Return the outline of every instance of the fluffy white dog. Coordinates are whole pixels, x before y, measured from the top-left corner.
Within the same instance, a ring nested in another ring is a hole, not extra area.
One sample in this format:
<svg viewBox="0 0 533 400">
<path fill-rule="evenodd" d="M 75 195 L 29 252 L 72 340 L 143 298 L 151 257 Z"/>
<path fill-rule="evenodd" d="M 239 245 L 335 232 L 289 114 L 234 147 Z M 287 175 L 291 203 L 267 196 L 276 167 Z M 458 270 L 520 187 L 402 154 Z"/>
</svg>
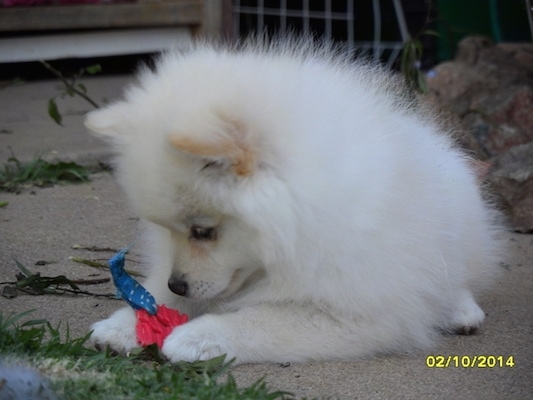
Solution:
<svg viewBox="0 0 533 400">
<path fill-rule="evenodd" d="M 290 40 L 273 44 L 253 42 L 234 47 L 198 43 L 185 52 L 165 54 L 156 64 L 156 71 L 143 70 L 137 84 L 127 90 L 124 100 L 88 114 L 86 124 L 90 130 L 109 139 L 116 149 L 116 174 L 136 213 L 145 221 L 151 269 L 144 284 L 159 302 L 191 314 L 192 321 L 172 330 L 161 350 L 171 361 L 207 359 L 224 353 L 242 363 L 350 359 L 386 352 L 403 352 L 427 347 L 439 330 L 473 333 L 485 317 L 473 297 L 497 268 L 500 246 L 495 212 L 484 201 L 469 162 L 440 127 L 398 92 L 398 83 L 379 68 L 351 60 L 326 46 L 303 40 Z M 92 342 L 124 353 L 137 346 L 134 311 L 126 307 L 93 326 Z"/>
</svg>

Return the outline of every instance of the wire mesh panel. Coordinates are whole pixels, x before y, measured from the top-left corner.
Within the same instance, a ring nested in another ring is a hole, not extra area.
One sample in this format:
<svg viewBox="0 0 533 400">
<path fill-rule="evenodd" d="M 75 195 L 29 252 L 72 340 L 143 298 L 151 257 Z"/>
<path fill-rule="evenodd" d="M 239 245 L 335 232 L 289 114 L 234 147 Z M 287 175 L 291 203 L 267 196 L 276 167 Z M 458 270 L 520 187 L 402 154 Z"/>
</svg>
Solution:
<svg viewBox="0 0 533 400">
<path fill-rule="evenodd" d="M 344 43 L 348 50 L 364 55 L 370 55 L 376 60 L 381 59 L 390 65 L 396 60 L 404 43 L 409 37 L 406 26 L 400 0 L 384 1 L 372 0 L 233 0 L 234 31 L 235 37 L 242 37 L 254 32 L 273 34 L 291 32 L 307 34 L 313 34 L 317 36 Z"/>
</svg>

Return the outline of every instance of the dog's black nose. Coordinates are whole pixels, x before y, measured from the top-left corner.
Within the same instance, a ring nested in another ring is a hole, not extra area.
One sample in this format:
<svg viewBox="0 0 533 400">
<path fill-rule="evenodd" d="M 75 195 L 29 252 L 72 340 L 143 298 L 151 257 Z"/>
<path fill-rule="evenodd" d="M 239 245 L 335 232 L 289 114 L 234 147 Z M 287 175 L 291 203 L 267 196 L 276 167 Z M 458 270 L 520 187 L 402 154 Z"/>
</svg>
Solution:
<svg viewBox="0 0 533 400">
<path fill-rule="evenodd" d="M 188 284 L 185 280 L 178 278 L 171 277 L 168 282 L 168 286 L 171 291 L 176 294 L 182 296 L 186 296 L 186 295 L 188 291 Z"/>
</svg>

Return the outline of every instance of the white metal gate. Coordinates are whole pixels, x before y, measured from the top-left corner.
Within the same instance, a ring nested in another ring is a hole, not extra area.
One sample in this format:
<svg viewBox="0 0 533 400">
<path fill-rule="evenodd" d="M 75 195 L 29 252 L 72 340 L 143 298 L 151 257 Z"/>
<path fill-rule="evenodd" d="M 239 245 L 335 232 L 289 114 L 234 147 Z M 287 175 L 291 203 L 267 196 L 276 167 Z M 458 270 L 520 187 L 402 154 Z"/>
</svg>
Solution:
<svg viewBox="0 0 533 400">
<path fill-rule="evenodd" d="M 233 0 L 233 26 L 235 38 L 251 32 L 284 33 L 289 31 L 306 34 L 313 33 L 331 40 L 344 42 L 349 51 L 356 51 L 362 55 L 370 55 L 375 61 L 380 59 L 390 65 L 395 61 L 409 36 L 400 0 L 360 0 L 356 2 L 352 0 Z M 382 32 L 384 27 L 382 19 L 382 13 L 383 7 L 387 7 L 394 12 L 395 28 L 398 33 L 394 39 L 383 40 Z M 370 37 L 361 38 L 357 37 L 357 24 L 363 22 L 368 26 L 372 19 Z M 366 6 L 366 13 L 359 5 Z"/>
</svg>

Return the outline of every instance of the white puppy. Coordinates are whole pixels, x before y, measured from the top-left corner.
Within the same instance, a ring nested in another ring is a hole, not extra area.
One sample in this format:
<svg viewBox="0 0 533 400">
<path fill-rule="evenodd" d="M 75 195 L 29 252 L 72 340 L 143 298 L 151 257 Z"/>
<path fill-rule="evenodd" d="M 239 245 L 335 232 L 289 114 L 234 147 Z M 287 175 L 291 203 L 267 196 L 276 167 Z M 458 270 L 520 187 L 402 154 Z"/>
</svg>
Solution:
<svg viewBox="0 0 533 400">
<path fill-rule="evenodd" d="M 116 174 L 134 209 L 145 222 L 151 267 L 144 285 L 160 302 L 190 314 L 193 320 L 174 329 L 161 349 L 171 361 L 207 359 L 224 353 L 242 363 L 350 359 L 386 352 L 403 352 L 428 346 L 438 330 L 472 332 L 480 326 L 485 315 L 472 296 L 496 270 L 500 247 L 494 213 L 483 200 L 470 163 L 440 128 L 397 91 L 399 84 L 379 68 L 352 61 L 324 45 L 315 45 L 307 41 L 290 40 L 270 45 L 251 42 L 234 48 L 205 44 L 193 45 L 187 52 L 166 54 L 157 63 L 155 72 L 146 69 L 124 95 L 126 99 L 89 114 L 86 123 L 90 130 L 109 139 L 117 151 Z M 93 326 L 93 343 L 126 352 L 136 346 L 134 312 L 127 307 Z"/>
</svg>

